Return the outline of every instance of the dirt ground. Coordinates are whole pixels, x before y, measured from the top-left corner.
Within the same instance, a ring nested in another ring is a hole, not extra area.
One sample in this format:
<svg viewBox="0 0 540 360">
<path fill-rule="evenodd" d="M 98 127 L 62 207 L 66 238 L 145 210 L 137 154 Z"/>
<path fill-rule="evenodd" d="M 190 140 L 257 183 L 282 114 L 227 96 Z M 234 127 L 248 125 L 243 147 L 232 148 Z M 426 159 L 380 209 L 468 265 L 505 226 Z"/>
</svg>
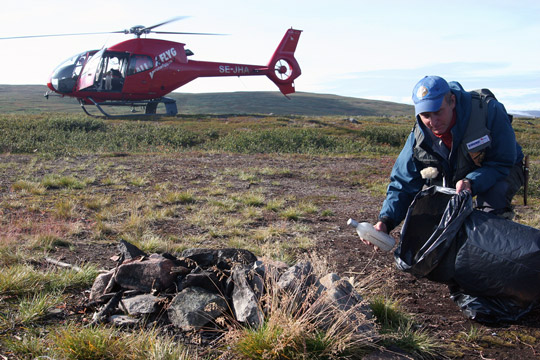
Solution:
<svg viewBox="0 0 540 360">
<path fill-rule="evenodd" d="M 396 269 L 392 253 L 376 251 L 360 242 L 354 230 L 345 224 L 349 218 L 373 223 L 376 219 L 384 196 L 380 191 L 369 190 L 365 184 L 370 181 L 371 172 L 380 178 L 382 173 L 388 174 L 393 163 L 391 158 L 371 159 L 265 155 L 247 155 L 210 153 L 185 153 L 170 155 L 135 155 L 106 159 L 129 172 L 143 174 L 150 180 L 146 187 L 151 187 L 164 182 L 178 183 L 194 189 L 207 187 L 218 174 L 230 185 L 229 190 L 262 188 L 267 199 L 293 195 L 298 199 L 308 199 L 314 201 L 321 210 L 330 210 L 331 215 L 311 214 L 300 219 L 309 229 L 306 235 L 315 241 L 315 250 L 327 259 L 341 276 L 353 276 L 358 279 L 373 278 L 381 283 L 377 287 L 384 290 L 389 296 L 399 299 L 404 309 L 415 316 L 420 327 L 449 348 L 442 357 L 469 359 L 534 359 L 540 355 L 540 311 L 536 310 L 517 323 L 487 326 L 466 319 L 451 300 L 446 286 L 411 276 Z M 72 250 L 60 249 L 53 256 L 70 264 L 83 261 L 98 262 L 101 266 L 110 268 L 114 265 L 109 258 L 116 254 L 115 244 L 91 242 L 79 235 Z M 262 168 L 286 169 L 290 171 L 261 177 L 260 182 L 248 183 L 225 169 L 258 169 Z M 0 178 L 0 200 L 7 200 L 11 194 L 10 186 L 20 175 L 11 167 L 3 167 L 9 171 Z M 186 228 L 181 216 L 162 225 L 168 230 L 181 234 L 193 232 L 194 228 Z M 81 160 L 73 159 L 46 160 L 50 167 L 66 169 L 81 161 L 94 161 L 86 158 Z M 31 156 L 4 155 L 0 159 L 1 163 L 20 162 L 22 170 L 31 160 Z M 130 192 L 144 191 L 145 187 L 132 186 L 116 192 L 112 196 L 119 199 Z M 15 218 L 15 213 L 4 210 L 3 217 Z M 399 227 L 391 233 L 397 240 L 399 236 Z M 96 183 L 107 174 L 97 173 Z M 94 191 L 109 191 L 102 187 Z M 79 170 L 78 176 L 86 170 Z"/>
</svg>

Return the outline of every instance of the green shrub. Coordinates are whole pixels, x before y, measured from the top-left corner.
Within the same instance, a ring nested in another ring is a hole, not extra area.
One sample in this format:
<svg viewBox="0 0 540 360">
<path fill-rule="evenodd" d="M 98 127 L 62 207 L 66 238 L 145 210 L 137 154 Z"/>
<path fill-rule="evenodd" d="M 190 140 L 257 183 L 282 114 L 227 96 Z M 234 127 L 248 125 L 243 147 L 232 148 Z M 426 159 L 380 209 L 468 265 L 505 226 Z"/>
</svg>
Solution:
<svg viewBox="0 0 540 360">
<path fill-rule="evenodd" d="M 401 147 L 405 144 L 406 139 L 410 132 L 410 129 L 404 130 L 406 129 L 394 128 L 382 127 L 376 126 L 378 127 L 367 128 L 360 131 L 360 136 L 366 138 L 369 142 L 381 145 L 387 144 L 393 147 Z"/>
<path fill-rule="evenodd" d="M 294 122 L 291 126 L 261 125 L 260 120 L 243 128 L 230 127 L 225 130 L 208 129 L 208 126 L 224 127 L 219 122 L 203 125 L 186 122 L 111 122 L 74 115 L 53 115 L 48 116 L 0 117 L 0 152 L 51 154 L 55 156 L 100 153 L 164 152 L 181 151 L 194 148 L 199 149 L 247 153 L 349 154 L 368 152 L 380 154 L 397 153 L 407 134 L 403 127 L 372 127 L 356 130 L 322 126 L 315 128 L 311 127 L 314 120 Z M 325 122 L 317 120 L 321 125 Z"/>
</svg>

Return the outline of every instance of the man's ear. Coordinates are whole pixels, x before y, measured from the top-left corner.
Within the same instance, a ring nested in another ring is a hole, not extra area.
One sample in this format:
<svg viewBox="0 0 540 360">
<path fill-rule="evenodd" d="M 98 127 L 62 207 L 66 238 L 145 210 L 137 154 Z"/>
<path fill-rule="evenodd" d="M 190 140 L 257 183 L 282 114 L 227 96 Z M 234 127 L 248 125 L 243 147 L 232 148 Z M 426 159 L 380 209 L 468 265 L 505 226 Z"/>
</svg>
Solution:
<svg viewBox="0 0 540 360">
<path fill-rule="evenodd" d="M 453 109 L 455 107 L 456 103 L 456 97 L 453 93 L 451 96 L 450 105 Z"/>
</svg>

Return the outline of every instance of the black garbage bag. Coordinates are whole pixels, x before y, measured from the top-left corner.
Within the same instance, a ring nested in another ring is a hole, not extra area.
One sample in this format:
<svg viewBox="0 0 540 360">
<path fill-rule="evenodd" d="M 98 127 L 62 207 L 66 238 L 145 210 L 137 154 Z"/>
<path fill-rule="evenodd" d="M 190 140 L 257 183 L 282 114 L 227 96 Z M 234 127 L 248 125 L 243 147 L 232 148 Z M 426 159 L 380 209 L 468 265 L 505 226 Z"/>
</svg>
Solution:
<svg viewBox="0 0 540 360">
<path fill-rule="evenodd" d="M 469 318 L 484 322 L 515 321 L 540 304 L 540 230 L 513 222 L 491 214 L 474 209 L 471 194 L 467 192 L 457 194 L 451 189 L 433 186 L 418 193 L 409 209 L 402 230 L 400 242 L 394 254 L 397 267 L 416 276 L 449 285 L 451 298 Z"/>
</svg>

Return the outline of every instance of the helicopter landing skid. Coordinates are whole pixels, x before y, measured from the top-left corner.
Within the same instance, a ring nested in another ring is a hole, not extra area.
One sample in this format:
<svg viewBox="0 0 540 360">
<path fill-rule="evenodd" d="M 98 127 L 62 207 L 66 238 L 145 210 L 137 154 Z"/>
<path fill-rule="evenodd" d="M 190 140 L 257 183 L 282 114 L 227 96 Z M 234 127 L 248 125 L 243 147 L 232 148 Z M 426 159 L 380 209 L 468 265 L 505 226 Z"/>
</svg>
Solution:
<svg viewBox="0 0 540 360">
<path fill-rule="evenodd" d="M 107 118 L 117 118 L 139 116 L 162 116 L 160 115 L 174 116 L 178 113 L 175 99 L 164 97 L 158 99 L 146 101 L 108 101 L 100 103 L 96 102 L 93 98 L 89 97 L 87 99 L 92 102 L 101 113 Z M 132 112 L 135 107 L 145 107 L 145 114 L 139 114 L 113 115 L 106 112 L 101 106 L 128 106 L 132 107 Z M 79 102 L 81 107 L 86 114 L 93 117 L 101 117 L 90 113 L 85 107 L 84 101 L 80 98 Z M 156 112 L 158 104 L 162 102 L 165 106 L 166 114 L 157 114 Z"/>
</svg>

